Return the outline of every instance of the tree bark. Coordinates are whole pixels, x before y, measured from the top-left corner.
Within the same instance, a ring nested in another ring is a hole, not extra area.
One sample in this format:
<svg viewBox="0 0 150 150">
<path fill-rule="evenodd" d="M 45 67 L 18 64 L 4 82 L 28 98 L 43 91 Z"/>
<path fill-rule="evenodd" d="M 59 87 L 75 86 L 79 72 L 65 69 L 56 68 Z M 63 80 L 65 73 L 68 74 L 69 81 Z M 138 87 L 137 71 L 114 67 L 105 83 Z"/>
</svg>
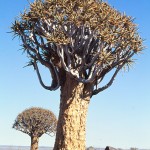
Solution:
<svg viewBox="0 0 150 150">
<path fill-rule="evenodd" d="M 38 150 L 38 147 L 39 137 L 37 137 L 31 136 L 31 145 L 30 150 Z"/>
<path fill-rule="evenodd" d="M 76 80 L 67 75 L 64 83 L 61 87 L 61 92 L 60 109 L 58 121 L 56 137 L 54 148 L 54 150 L 85 150 L 85 139 L 86 133 L 85 129 L 86 123 L 86 117 L 92 91 L 91 87 L 90 85 L 86 85 L 82 83 L 77 82 Z"/>
</svg>

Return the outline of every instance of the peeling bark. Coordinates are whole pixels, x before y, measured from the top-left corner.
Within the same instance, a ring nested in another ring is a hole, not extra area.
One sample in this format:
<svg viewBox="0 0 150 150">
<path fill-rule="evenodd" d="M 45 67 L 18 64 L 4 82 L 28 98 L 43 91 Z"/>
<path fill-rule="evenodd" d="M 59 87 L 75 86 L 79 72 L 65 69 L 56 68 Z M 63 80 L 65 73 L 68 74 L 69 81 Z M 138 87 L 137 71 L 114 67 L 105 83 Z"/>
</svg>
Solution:
<svg viewBox="0 0 150 150">
<path fill-rule="evenodd" d="M 38 150 L 38 147 L 39 137 L 37 137 L 31 136 L 31 146 L 30 150 Z"/>
<path fill-rule="evenodd" d="M 58 123 L 57 127 L 57 131 L 55 143 L 54 150 L 85 150 L 85 138 L 86 134 L 85 130 L 86 123 L 86 119 L 88 107 L 89 104 L 92 91 L 91 86 L 80 83 L 68 75 L 65 82 L 61 87 L 61 93 L 60 110 Z"/>
</svg>

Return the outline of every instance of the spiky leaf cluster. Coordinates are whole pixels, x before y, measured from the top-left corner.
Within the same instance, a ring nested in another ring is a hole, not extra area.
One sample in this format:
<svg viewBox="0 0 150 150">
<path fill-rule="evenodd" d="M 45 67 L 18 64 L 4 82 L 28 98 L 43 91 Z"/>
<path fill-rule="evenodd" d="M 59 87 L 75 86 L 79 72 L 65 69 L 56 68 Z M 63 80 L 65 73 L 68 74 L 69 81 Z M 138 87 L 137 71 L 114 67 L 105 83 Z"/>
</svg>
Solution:
<svg viewBox="0 0 150 150">
<path fill-rule="evenodd" d="M 55 134 L 56 130 L 57 119 L 56 118 L 54 114 L 49 110 L 37 107 L 33 107 L 28 109 L 27 109 L 23 111 L 23 112 L 18 115 L 13 125 L 13 128 L 27 134 L 31 137 L 40 137 L 44 134 L 47 133 L 45 134 L 51 135 Z"/>
<path fill-rule="evenodd" d="M 20 19 L 13 24 L 12 29 L 17 36 L 21 37 L 24 50 L 27 51 L 28 55 L 31 59 L 30 65 L 33 65 L 37 72 L 41 85 L 48 90 L 55 90 L 61 86 L 61 77 L 64 77 L 66 72 L 80 82 L 89 83 L 96 87 L 103 79 L 107 73 L 114 69 L 116 70 L 109 82 L 104 86 L 92 92 L 95 94 L 105 89 L 111 85 L 114 78 L 122 67 L 131 62 L 131 58 L 135 53 L 139 53 L 143 49 L 142 40 L 137 31 L 137 27 L 133 22 L 133 18 L 119 12 L 110 6 L 108 3 L 96 0 L 88 0 L 90 1 L 82 0 L 35 0 L 35 2 L 30 5 L 30 9 L 21 14 Z M 51 86 L 46 86 L 42 81 L 37 64 L 38 61 L 49 69 L 52 77 L 52 82 Z"/>
</svg>

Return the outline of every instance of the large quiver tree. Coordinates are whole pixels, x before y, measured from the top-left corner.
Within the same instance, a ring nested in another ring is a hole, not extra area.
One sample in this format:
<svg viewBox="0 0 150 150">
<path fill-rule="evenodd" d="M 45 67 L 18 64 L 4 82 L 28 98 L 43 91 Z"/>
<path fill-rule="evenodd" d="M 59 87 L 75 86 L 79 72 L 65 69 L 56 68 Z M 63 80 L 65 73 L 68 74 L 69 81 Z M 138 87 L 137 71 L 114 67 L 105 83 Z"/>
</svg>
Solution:
<svg viewBox="0 0 150 150">
<path fill-rule="evenodd" d="M 96 0 L 43 0 L 45 1 L 37 0 L 35 2 L 30 4 L 30 9 L 22 14 L 21 15 L 20 19 L 16 20 L 12 27 L 15 35 L 20 37 L 23 43 L 23 47 L 25 51 L 30 59 L 29 65 L 32 65 L 36 71 L 41 85 L 46 89 L 52 91 L 61 87 L 61 96 L 60 111 L 57 129 L 56 141 L 54 148 L 56 150 L 85 150 L 85 127 L 86 115 L 90 98 L 95 95 L 111 86 L 117 74 L 123 67 L 128 66 L 132 62 L 131 58 L 134 54 L 138 53 L 143 49 L 142 44 L 142 40 L 138 34 L 136 26 L 133 22 L 132 18 L 121 13 L 108 5 L 107 3 Z M 52 83 L 49 87 L 43 83 L 38 66 L 38 63 L 40 63 L 49 69 L 52 79 Z M 112 76 L 106 85 L 100 87 L 100 84 L 108 73 L 112 71 Z"/>
<path fill-rule="evenodd" d="M 39 138 L 44 134 L 53 135 L 57 132 L 56 131 L 57 120 L 54 114 L 49 110 L 37 107 L 33 107 L 28 109 L 27 109 L 23 111 L 23 112 L 18 115 L 13 125 L 13 128 L 26 134 L 28 134 L 31 138 L 31 146 L 30 150 L 38 150 L 38 146 Z"/>
</svg>

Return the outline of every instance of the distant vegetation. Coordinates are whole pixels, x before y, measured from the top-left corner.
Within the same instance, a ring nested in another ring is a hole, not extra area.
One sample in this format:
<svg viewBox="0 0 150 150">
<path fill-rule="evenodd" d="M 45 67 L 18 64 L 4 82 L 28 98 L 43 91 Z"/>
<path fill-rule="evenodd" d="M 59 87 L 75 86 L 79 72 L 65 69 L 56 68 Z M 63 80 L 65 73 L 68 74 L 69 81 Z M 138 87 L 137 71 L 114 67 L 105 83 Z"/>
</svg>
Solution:
<svg viewBox="0 0 150 150">
<path fill-rule="evenodd" d="M 56 131 L 57 120 L 54 114 L 49 110 L 48 110 L 41 108 L 34 107 L 25 110 L 17 116 L 17 117 L 13 125 L 13 128 L 27 134 L 31 137 L 31 150 L 38 150 L 38 146 L 39 138 L 45 133 L 49 135 L 54 135 Z"/>
</svg>

